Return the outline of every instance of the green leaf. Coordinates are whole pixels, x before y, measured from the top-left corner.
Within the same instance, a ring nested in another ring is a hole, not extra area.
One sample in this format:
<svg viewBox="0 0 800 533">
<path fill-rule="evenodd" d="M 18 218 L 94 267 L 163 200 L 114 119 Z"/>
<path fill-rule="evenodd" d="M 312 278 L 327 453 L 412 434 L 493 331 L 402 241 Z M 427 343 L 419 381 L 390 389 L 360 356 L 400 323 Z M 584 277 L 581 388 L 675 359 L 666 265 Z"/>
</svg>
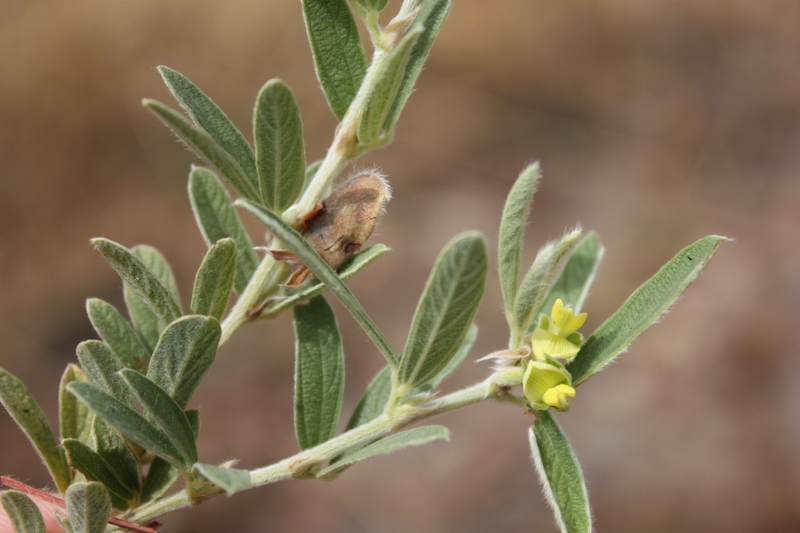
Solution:
<svg viewBox="0 0 800 533">
<path fill-rule="evenodd" d="M 482 236 L 475 232 L 466 232 L 452 239 L 441 252 L 433 268 L 417 307 L 401 360 L 398 377 L 399 382 L 407 385 L 411 388 L 424 384 L 444 369 L 458 350 L 471 325 L 484 291 L 488 264 L 486 244 Z"/>
<path fill-rule="evenodd" d="M 66 449 L 70 465 L 84 475 L 88 480 L 100 482 L 107 488 L 110 493 L 113 506 L 117 509 L 123 510 L 130 507 L 130 503 L 133 498 L 133 491 L 118 478 L 114 471 L 101 456 L 85 444 L 75 439 L 67 439 L 62 443 Z"/>
<path fill-rule="evenodd" d="M 144 98 L 143 105 L 149 109 L 200 157 L 241 196 L 247 198 L 258 201 L 259 197 L 256 187 L 236 159 L 223 148 L 214 138 L 181 114 L 160 102 Z"/>
<path fill-rule="evenodd" d="M 355 3 L 365 10 L 368 11 L 381 12 L 386 6 L 389 0 L 353 0 Z"/>
<path fill-rule="evenodd" d="M 418 39 L 424 30 L 421 26 L 415 25 L 406 34 L 387 54 L 380 64 L 374 83 L 370 85 L 371 91 L 368 95 L 359 121 L 358 136 L 360 143 L 366 146 L 373 146 L 379 142 L 384 131 L 383 127 L 397 95 L 404 77 L 411 53 Z"/>
<path fill-rule="evenodd" d="M 256 160 L 261 198 L 265 206 L 274 211 L 280 213 L 291 205 L 300 194 L 304 183 L 306 163 L 301 115 L 293 95 L 287 84 L 278 79 L 274 79 L 267 82 L 259 92 L 254 113 L 254 134 L 256 150 Z"/>
<path fill-rule="evenodd" d="M 100 337 L 112 351 L 125 367 L 140 369 L 146 369 L 150 354 L 129 322 L 121 315 L 117 309 L 110 304 L 100 299 L 90 298 L 86 302 L 87 313 L 94 328 Z"/>
<path fill-rule="evenodd" d="M 123 366 L 107 345 L 99 341 L 90 340 L 80 343 L 76 349 L 77 357 L 90 382 L 101 390 L 110 394 L 130 407 L 136 405 L 133 396 L 117 373 Z"/>
<path fill-rule="evenodd" d="M 152 462 L 147 472 L 147 476 L 144 483 L 141 494 L 140 501 L 145 502 L 152 501 L 164 494 L 173 485 L 180 475 L 180 471 L 161 458 L 157 456 Z M 189 410 L 185 412 L 191 426 L 196 440 L 200 429 L 200 420 L 198 411 L 194 410 Z"/>
<path fill-rule="evenodd" d="M 71 476 L 63 449 L 58 445 L 49 424 L 39 406 L 22 383 L 14 376 L 0 367 L 0 401 L 11 416 L 27 436 L 48 469 L 59 491 L 63 493 L 69 485 Z"/>
<path fill-rule="evenodd" d="M 217 485 L 230 494 L 249 488 L 251 484 L 249 471 L 245 470 L 231 468 L 227 468 L 201 463 L 196 463 L 193 468 L 208 480 Z"/>
<path fill-rule="evenodd" d="M 509 325 L 513 325 L 513 311 L 515 298 L 518 290 L 521 267 L 524 230 L 528 220 L 533 200 L 541 175 L 538 162 L 530 165 L 521 172 L 510 192 L 505 203 L 500 226 L 498 244 L 498 269 L 505 313 Z"/>
<path fill-rule="evenodd" d="M 342 119 L 361 85 L 367 69 L 367 58 L 361 43 L 355 21 L 345 0 L 302 0 L 304 16 L 317 74 L 326 97 L 333 112 L 338 119 Z"/>
<path fill-rule="evenodd" d="M 304 450 L 325 442 L 335 436 L 344 390 L 344 358 L 341 339 L 334 314 L 324 297 L 318 296 L 305 305 L 294 307 L 294 323 L 296 342 L 295 396 L 294 413 L 296 434 L 299 446 Z"/>
<path fill-rule="evenodd" d="M 521 341 L 524 334 L 533 320 L 535 312 L 540 309 L 541 305 L 547 294 L 553 276 L 561 261 L 575 245 L 582 235 L 582 230 L 578 228 L 564 235 L 560 240 L 550 242 L 540 249 L 531 267 L 521 282 L 515 300 L 513 310 L 513 323 L 509 325 L 516 334 L 515 338 Z M 519 346 L 510 346 L 513 350 Z"/>
<path fill-rule="evenodd" d="M 131 369 L 123 369 L 120 374 L 150 416 L 158 425 L 180 452 L 186 463 L 193 463 L 197 461 L 197 451 L 193 432 L 188 419 L 181 406 L 176 403 L 161 387 L 143 375 Z"/>
<path fill-rule="evenodd" d="M 236 245 L 232 239 L 226 238 L 219 241 L 209 249 L 196 275 L 190 308 L 190 314 L 207 315 L 220 321 L 227 307 L 236 273 L 236 266 L 237 254 Z"/>
<path fill-rule="evenodd" d="M 105 531 L 111 510 L 109 494 L 102 484 L 94 482 L 75 483 L 68 488 L 66 495 L 66 501 L 70 527 L 74 533 L 101 533 Z"/>
<path fill-rule="evenodd" d="M 153 271 L 133 252 L 115 242 L 101 238 L 92 239 L 92 242 L 98 250 L 120 276 L 143 300 L 146 305 L 158 318 L 163 325 L 168 324 L 181 316 L 182 312 L 178 303 L 171 292 Z"/>
<path fill-rule="evenodd" d="M 103 458 L 118 479 L 136 495 L 140 492 L 142 485 L 142 474 L 140 462 L 126 439 L 119 433 L 100 418 L 94 417 L 92 427 L 92 435 L 95 449 L 99 456 Z"/>
<path fill-rule="evenodd" d="M 585 484 L 579 463 L 565 435 L 556 421 L 547 411 L 538 411 L 537 421 L 529 431 L 529 438 L 535 466 L 542 484 L 546 499 L 554 511 L 556 521 L 562 533 L 587 533 L 592 532 L 591 513 Z"/>
<path fill-rule="evenodd" d="M 327 288 L 322 282 L 317 279 L 313 279 L 310 283 L 305 284 L 297 291 L 275 303 L 264 312 L 261 316 L 270 317 L 275 316 L 281 312 L 298 304 L 311 299 L 323 293 Z M 376 259 L 381 256 L 389 250 L 384 244 L 377 244 L 366 249 L 345 261 L 340 268 L 337 275 L 344 281 L 350 278 Z"/>
<path fill-rule="evenodd" d="M 67 386 L 69 391 L 101 418 L 128 438 L 184 471 L 189 471 L 192 462 L 187 462 L 176 446 L 167 435 L 137 412 L 113 397 L 89 384 L 77 382 L 73 382 Z"/>
<path fill-rule="evenodd" d="M 207 133 L 229 154 L 235 159 L 247 176 L 252 185 L 257 186 L 258 182 L 254 154 L 252 149 L 241 133 L 217 105 L 189 80 L 181 74 L 165 66 L 159 66 L 158 70 L 171 92 L 183 109 L 187 111 L 195 123 Z"/>
<path fill-rule="evenodd" d="M 209 246 L 224 238 L 230 237 L 235 241 L 237 250 L 237 271 L 234 286 L 237 293 L 241 294 L 259 265 L 259 260 L 252 243 L 239 218 L 233 206 L 233 202 L 219 179 L 210 170 L 196 166 L 190 173 L 189 186 L 190 199 L 197 222 L 206 241 Z"/>
<path fill-rule="evenodd" d="M 437 440 L 443 439 L 448 440 L 450 433 L 446 427 L 437 425 L 429 425 L 416 428 L 395 434 L 377 441 L 352 453 L 346 454 L 335 464 L 324 469 L 317 474 L 317 478 L 322 478 L 338 472 L 355 463 L 374 456 L 389 453 L 403 448 L 425 444 Z"/>
<path fill-rule="evenodd" d="M 213 318 L 201 316 L 186 316 L 169 325 L 164 331 L 155 350 L 146 376 L 164 390 L 180 407 L 184 408 L 215 358 L 221 332 L 219 322 Z"/>
<path fill-rule="evenodd" d="M 659 319 L 697 277 L 716 251 L 718 247 L 727 238 L 713 235 L 701 239 L 682 250 L 630 296 L 627 301 L 588 338 L 574 360 L 567 367 L 573 378 L 573 384 L 579 385 L 601 369 L 629 346 L 642 332 Z"/>
<path fill-rule="evenodd" d="M 360 399 L 350 418 L 346 427 L 346 432 L 366 423 L 376 418 L 383 413 L 390 396 L 392 388 L 391 368 L 387 366 L 382 369 L 373 379 Z"/>
<path fill-rule="evenodd" d="M 66 369 L 60 382 L 59 389 L 59 423 L 61 439 L 74 438 L 83 440 L 88 437 L 91 427 L 92 413 L 72 395 L 66 388 L 67 384 L 75 381 L 88 382 L 89 380 L 83 371 L 76 364 L 69 364 Z"/>
<path fill-rule="evenodd" d="M 305 190 L 318 171 L 322 163 L 322 160 L 318 160 L 308 165 L 305 171 L 304 181 L 303 186 L 303 190 Z"/>
<path fill-rule="evenodd" d="M 396 356 L 388 341 L 383 334 L 377 327 L 349 289 L 334 271 L 319 255 L 302 236 L 286 224 L 277 216 L 263 207 L 246 200 L 240 200 L 236 202 L 250 212 L 269 229 L 271 233 L 291 251 L 306 266 L 311 270 L 314 275 L 326 285 L 329 289 L 343 304 L 392 366 L 397 365 Z"/>
<path fill-rule="evenodd" d="M 569 257 L 560 275 L 552 286 L 540 307 L 539 312 L 549 313 L 556 299 L 560 299 L 567 305 L 571 305 L 577 314 L 579 313 L 596 275 L 604 250 L 595 233 L 591 232 L 584 237 L 575 247 Z M 529 328 L 528 334 L 535 328 L 535 321 Z"/>
<path fill-rule="evenodd" d="M 37 505 L 25 494 L 19 491 L 13 490 L 9 490 L 1 493 L 0 498 L 3 508 L 8 516 L 14 533 L 45 533 L 46 529 L 43 517 Z"/>
<path fill-rule="evenodd" d="M 431 390 L 437 387 L 442 381 L 456 370 L 465 359 L 477 338 L 478 329 L 476 325 L 472 323 L 455 355 L 450 360 L 444 368 L 429 381 L 424 385 L 430 387 Z"/>
<path fill-rule="evenodd" d="M 424 30 L 417 40 L 411 52 L 409 60 L 405 70 L 405 74 L 393 102 L 392 107 L 384 123 L 383 130 L 392 131 L 411 93 L 432 45 L 442 26 L 453 4 L 453 0 L 426 0 L 421 2 L 420 11 L 415 19 L 414 26 L 420 25 Z"/>
</svg>

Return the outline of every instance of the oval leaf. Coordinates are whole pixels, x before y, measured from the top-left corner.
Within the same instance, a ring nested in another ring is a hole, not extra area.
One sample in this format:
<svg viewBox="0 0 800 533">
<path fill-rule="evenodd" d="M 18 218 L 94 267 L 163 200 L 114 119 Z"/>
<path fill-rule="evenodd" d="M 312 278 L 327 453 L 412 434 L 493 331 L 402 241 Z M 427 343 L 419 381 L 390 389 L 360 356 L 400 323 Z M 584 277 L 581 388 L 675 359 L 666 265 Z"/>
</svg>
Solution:
<svg viewBox="0 0 800 533">
<path fill-rule="evenodd" d="M 238 162 L 210 135 L 195 125 L 183 115 L 160 102 L 153 100 L 145 99 L 142 104 L 149 109 L 200 157 L 207 163 L 242 197 L 258 201 L 259 197 L 256 188 Z"/>
<path fill-rule="evenodd" d="M 43 517 L 37 505 L 25 494 L 19 491 L 13 490 L 9 490 L 0 493 L 0 500 L 5 511 L 11 523 L 14 533 L 45 533 L 46 529 Z"/>
<path fill-rule="evenodd" d="M 133 396 L 119 376 L 117 372 L 123 368 L 120 362 L 107 346 L 99 341 L 85 341 L 78 345 L 76 351 L 77 357 L 90 382 L 101 390 L 110 394 L 132 408 L 135 404 Z"/>
<path fill-rule="evenodd" d="M 341 121 L 360 87 L 367 68 L 367 58 L 361 43 L 355 21 L 345 0 L 303 0 L 303 9 L 306 27 L 314 59 L 317 75 L 329 104 L 336 117 Z"/>
<path fill-rule="evenodd" d="M 376 418 L 383 413 L 390 396 L 392 388 L 391 368 L 387 366 L 382 369 L 372 380 L 356 406 L 346 427 L 346 432 L 366 423 Z"/>
<path fill-rule="evenodd" d="M 73 533 L 104 533 L 110 516 L 111 508 L 109 494 L 102 484 L 95 482 L 75 483 L 71 485 L 66 494 L 66 501 L 69 524 Z"/>
<path fill-rule="evenodd" d="M 537 421 L 529 431 L 529 438 L 535 466 L 547 500 L 554 511 L 556 521 L 562 533 L 587 533 L 592 532 L 591 513 L 585 484 L 579 463 L 565 435 L 556 421 L 547 411 L 539 411 Z"/>
<path fill-rule="evenodd" d="M 191 204 L 199 227 L 208 245 L 212 245 L 221 239 L 229 237 L 233 239 L 236 244 L 237 254 L 237 271 L 234 286 L 236 292 L 241 294 L 259 265 L 259 260 L 252 243 L 239 218 L 233 206 L 233 202 L 222 184 L 212 171 L 204 168 L 196 167 L 191 170 L 189 181 L 189 192 Z"/>
<path fill-rule="evenodd" d="M 195 123 L 206 132 L 229 154 L 234 158 L 248 177 L 252 185 L 257 186 L 257 177 L 254 154 L 252 149 L 241 133 L 219 107 L 195 85 L 183 75 L 165 66 L 159 66 L 158 70 L 171 92 L 183 109 L 187 111 Z"/>
<path fill-rule="evenodd" d="M 474 232 L 468 232 L 456 237 L 447 244 L 438 257 L 418 304 L 400 363 L 398 380 L 410 388 L 421 385 L 432 379 L 447 365 L 458 350 L 471 325 L 484 291 L 488 264 L 486 244 L 482 236 Z"/>
<path fill-rule="evenodd" d="M 712 235 L 699 240 L 679 252 L 651 278 L 637 289 L 619 309 L 609 318 L 588 338 L 575 358 L 567 367 L 572 376 L 574 385 L 582 383 L 601 369 L 623 351 L 645 330 L 659 319 L 698 276 L 716 251 L 719 245 L 728 238 Z"/>
<path fill-rule="evenodd" d="M 98 454 L 107 464 L 117 478 L 124 485 L 129 488 L 132 493 L 136 494 L 140 492 L 142 484 L 142 471 L 138 458 L 125 438 L 100 418 L 94 417 L 92 425 L 92 434 L 95 450 Z"/>
<path fill-rule="evenodd" d="M 201 316 L 186 316 L 169 325 L 164 331 L 155 350 L 146 376 L 164 390 L 181 408 L 185 408 L 192 395 L 214 360 L 221 333 L 219 322 L 213 318 Z"/>
<path fill-rule="evenodd" d="M 145 370 L 150 354 L 131 325 L 119 312 L 114 306 L 100 299 L 92 298 L 87 300 L 86 307 L 89 318 L 95 330 L 125 367 Z"/>
<path fill-rule="evenodd" d="M 311 448 L 332 438 L 335 434 L 341 408 L 344 386 L 344 358 L 341 338 L 333 311 L 323 296 L 318 296 L 305 305 L 294 307 L 294 323 L 296 343 L 295 393 L 294 412 L 296 436 L 301 449 Z"/>
<path fill-rule="evenodd" d="M 73 381 L 89 382 L 88 376 L 75 364 L 69 364 L 62 376 L 59 387 L 59 423 L 61 439 L 73 438 L 82 440 L 87 439 L 91 428 L 91 421 L 93 417 L 89 410 L 82 404 L 67 390 L 66 386 Z"/>
<path fill-rule="evenodd" d="M 282 80 L 274 79 L 267 82 L 259 92 L 254 113 L 254 134 L 256 150 L 256 160 L 261 198 L 265 206 L 279 213 L 289 207 L 298 197 L 302 189 L 305 177 L 305 154 L 301 116 L 294 97 L 288 86 Z"/>
<path fill-rule="evenodd" d="M 50 426 L 39 406 L 22 383 L 14 376 L 0 367 L 0 401 L 11 416 L 27 436 L 48 469 L 59 491 L 63 493 L 69 485 L 71 476 L 63 449 L 58 446 Z"/>
<path fill-rule="evenodd" d="M 112 503 L 115 508 L 123 510 L 128 508 L 133 496 L 133 490 L 118 479 L 114 471 L 100 455 L 83 443 L 74 439 L 67 439 L 63 443 L 66 450 L 70 465 L 84 475 L 88 480 L 100 482 L 108 489 L 112 498 Z"/>
<path fill-rule="evenodd" d="M 274 214 L 260 205 L 244 200 L 240 200 L 236 202 L 250 212 L 269 229 L 271 233 L 293 253 L 320 280 L 326 285 L 329 289 L 343 304 L 392 366 L 396 366 L 396 356 L 385 336 L 377 327 L 349 289 L 335 272 L 320 256 L 303 237 Z"/>
<path fill-rule="evenodd" d="M 208 480 L 217 485 L 230 494 L 249 488 L 251 484 L 249 471 L 245 470 L 231 468 L 227 468 L 201 463 L 194 464 L 194 470 L 202 475 Z"/>
<path fill-rule="evenodd" d="M 190 308 L 190 314 L 206 315 L 220 320 L 227 307 L 236 273 L 236 262 L 237 254 L 236 245 L 232 239 L 228 238 L 219 241 L 209 249 L 196 275 Z"/>
</svg>

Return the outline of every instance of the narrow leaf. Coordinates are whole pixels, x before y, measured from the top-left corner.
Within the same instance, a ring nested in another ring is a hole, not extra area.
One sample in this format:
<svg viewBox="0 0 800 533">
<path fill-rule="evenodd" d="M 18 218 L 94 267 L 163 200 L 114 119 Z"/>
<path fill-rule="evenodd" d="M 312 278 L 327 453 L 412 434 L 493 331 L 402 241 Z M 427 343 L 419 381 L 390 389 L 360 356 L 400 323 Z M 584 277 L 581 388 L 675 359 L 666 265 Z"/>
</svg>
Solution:
<svg viewBox="0 0 800 533">
<path fill-rule="evenodd" d="M 236 273 L 236 266 L 237 254 L 236 245 L 232 239 L 227 238 L 219 241 L 209 249 L 196 275 L 190 308 L 190 314 L 207 315 L 220 321 L 227 307 Z"/>
<path fill-rule="evenodd" d="M 145 99 L 142 104 L 155 114 L 183 141 L 199 156 L 215 170 L 240 196 L 257 201 L 259 197 L 256 189 L 247 174 L 233 156 L 228 153 L 213 137 L 195 125 L 181 114 L 158 101 Z"/>
<path fill-rule="evenodd" d="M 120 362 L 107 346 L 99 341 L 85 341 L 78 345 L 76 351 L 77 357 L 90 382 L 95 386 L 131 407 L 135 405 L 133 396 L 119 376 L 117 372 L 123 368 Z"/>
<path fill-rule="evenodd" d="M 230 494 L 249 488 L 251 484 L 249 471 L 245 470 L 231 468 L 227 468 L 201 463 L 196 463 L 193 468 L 207 479 L 217 485 Z"/>
<path fill-rule="evenodd" d="M 486 244 L 482 236 L 474 232 L 466 232 L 456 237 L 445 246 L 435 263 L 417 307 L 400 363 L 398 380 L 412 388 L 423 384 L 430 380 L 446 367 L 458 350 L 471 325 L 484 291 L 488 264 Z"/>
<path fill-rule="evenodd" d="M 344 358 L 341 339 L 334 314 L 324 297 L 318 296 L 305 305 L 294 307 L 294 323 L 296 342 L 295 395 L 294 412 L 296 436 L 301 449 L 308 449 L 334 437 L 339 417 L 344 389 Z"/>
<path fill-rule="evenodd" d="M 265 206 L 280 214 L 295 201 L 301 192 L 305 176 L 305 152 L 301 116 L 294 97 L 288 86 L 282 80 L 274 79 L 267 82 L 259 92 L 254 113 L 254 134 L 256 150 L 256 160 L 261 198 Z"/>
<path fill-rule="evenodd" d="M 425 444 L 437 440 L 443 439 L 448 440 L 450 433 L 446 427 L 435 425 L 424 426 L 401 432 L 382 439 L 345 456 L 337 463 L 324 469 L 317 474 L 317 478 L 322 478 L 340 471 L 352 464 L 377 455 L 386 454 L 403 448 Z"/>
<path fill-rule="evenodd" d="M 313 279 L 312 281 L 302 286 L 300 290 L 280 300 L 267 309 L 262 316 L 275 316 L 281 312 L 298 304 L 306 301 L 323 293 L 327 288 L 322 282 L 317 279 Z M 344 281 L 349 279 L 369 264 L 389 250 L 384 244 L 377 244 L 366 249 L 345 261 L 340 268 L 337 275 Z"/>
<path fill-rule="evenodd" d="M 239 218 L 233 206 L 233 202 L 219 179 L 210 170 L 196 166 L 190 173 L 189 186 L 190 199 L 197 222 L 206 241 L 209 246 L 224 238 L 230 237 L 235 241 L 237 252 L 237 271 L 234 286 L 237 293 L 242 293 L 259 264 L 259 260 L 252 243 Z"/>
<path fill-rule="evenodd" d="M 582 235 L 582 230 L 578 228 L 564 235 L 560 240 L 548 243 L 540 249 L 531 267 L 521 282 L 514 302 L 512 330 L 519 333 L 518 338 L 522 338 L 533 320 L 535 312 L 540 308 L 542 302 L 546 296 L 553 276 L 561 261 L 575 245 Z"/>
<path fill-rule="evenodd" d="M 223 149 L 235 159 L 247 176 L 252 185 L 257 185 L 257 177 L 254 154 L 252 149 L 241 133 L 219 107 L 195 85 L 183 75 L 165 66 L 159 66 L 158 70 L 171 92 L 183 109 L 187 111 L 196 124 L 212 137 Z"/>
<path fill-rule="evenodd" d="M 390 396 L 392 387 L 391 372 L 391 368 L 387 366 L 380 371 L 370 383 L 355 408 L 350 418 L 346 427 L 346 432 L 366 423 L 376 418 L 383 413 Z"/>
<path fill-rule="evenodd" d="M 565 435 L 556 421 L 547 411 L 538 411 L 537 421 L 529 431 L 529 438 L 535 466 L 544 490 L 545 497 L 553 509 L 557 523 L 562 533 L 587 533 L 592 532 L 591 513 L 585 484 L 579 463 Z"/>
<path fill-rule="evenodd" d="M 145 369 L 149 358 L 150 354 L 131 325 L 119 312 L 114 306 L 100 299 L 90 298 L 86 302 L 87 313 L 94 328 L 100 337 L 126 368 Z"/>
<path fill-rule="evenodd" d="M 405 70 L 405 74 L 395 97 L 390 111 L 384 124 L 384 131 L 392 131 L 407 100 L 411 93 L 432 45 L 442 26 L 453 4 L 453 0 L 429 0 L 421 2 L 420 11 L 415 19 L 414 26 L 420 25 L 424 30 L 418 38 L 411 52 L 409 60 Z"/>
<path fill-rule="evenodd" d="M 147 472 L 147 476 L 142 489 L 140 500 L 144 502 L 152 501 L 164 494 L 173 485 L 180 475 L 180 471 L 161 458 L 157 456 L 152 462 Z M 198 411 L 194 410 L 189 410 L 185 412 L 193 431 L 196 440 L 199 434 L 200 428 L 200 420 Z"/>
<path fill-rule="evenodd" d="M 181 453 L 166 435 L 141 415 L 115 398 L 89 384 L 73 382 L 66 388 L 97 415 L 104 419 L 107 423 L 138 444 L 163 458 L 182 470 L 187 471 L 192 465 L 186 462 Z"/>
<path fill-rule="evenodd" d="M 39 406 L 22 383 L 14 376 L 0 367 L 0 401 L 11 416 L 24 432 L 40 456 L 54 481 L 58 490 L 63 493 L 69 485 L 71 476 L 63 449 L 58 446 L 50 426 Z"/>
<path fill-rule="evenodd" d="M 590 288 L 595 278 L 604 250 L 595 233 L 591 232 L 584 237 L 574 248 L 557 280 L 552 286 L 540 307 L 538 312 L 549 312 L 557 299 L 561 299 L 566 305 L 571 305 L 577 314 L 579 313 L 588 294 Z M 534 329 L 529 326 L 529 333 Z"/>
<path fill-rule="evenodd" d="M 132 493 L 138 494 L 142 486 L 142 475 L 140 462 L 126 439 L 118 432 L 101 419 L 95 416 L 92 426 L 92 435 L 94 443 L 94 448 L 98 454 L 106 463 L 123 485 L 129 488 Z"/>
<path fill-rule="evenodd" d="M 184 408 L 215 358 L 221 332 L 219 322 L 213 318 L 200 316 L 186 316 L 169 325 L 164 331 L 155 350 L 146 376 L 164 390 L 180 407 Z"/>
<path fill-rule="evenodd" d="M 583 382 L 601 369 L 629 346 L 642 332 L 659 319 L 697 277 L 716 251 L 718 247 L 727 238 L 713 235 L 701 239 L 682 250 L 630 296 L 627 301 L 588 338 L 571 364 L 567 367 L 573 377 L 573 383 L 577 385 Z"/>
<path fill-rule="evenodd" d="M 331 108 L 336 117 L 341 121 L 360 87 L 367 68 L 367 58 L 361 43 L 355 21 L 345 0 L 303 0 L 303 9 L 306 27 L 319 80 Z"/>
<path fill-rule="evenodd" d="M 164 325 L 168 324 L 181 316 L 181 309 L 173 296 L 165 285 L 147 265 L 130 250 L 112 241 L 101 238 L 92 239 L 92 242 L 98 250 L 123 279 L 143 300 Z"/>
<path fill-rule="evenodd" d="M 110 516 L 111 510 L 109 494 L 102 484 L 94 482 L 75 483 L 67 490 L 66 499 L 69 523 L 73 533 L 104 533 Z"/>
<path fill-rule="evenodd" d="M 521 268 L 524 229 L 529 217 L 534 194 L 541 176 L 538 161 L 523 170 L 510 191 L 505 204 L 501 220 L 498 243 L 498 269 L 504 307 L 508 323 L 513 325 L 513 307 L 519 283 Z"/>
<path fill-rule="evenodd" d="M 465 359 L 477 338 L 478 328 L 474 323 L 468 331 L 456 353 L 444 368 L 425 385 L 432 389 L 436 388 L 442 381 L 456 370 Z"/>
<path fill-rule="evenodd" d="M 368 95 L 359 121 L 358 134 L 359 141 L 366 146 L 373 146 L 382 136 L 384 124 L 392 107 L 404 77 L 410 56 L 418 39 L 424 30 L 421 26 L 415 24 L 406 34 L 399 43 L 390 50 L 380 64 L 380 70 L 376 74 L 375 80 Z"/>
<path fill-rule="evenodd" d="M 69 364 L 66 369 L 62 377 L 59 387 L 59 423 L 61 439 L 73 438 L 82 439 L 89 434 L 92 416 L 89 410 L 74 397 L 66 388 L 68 384 L 74 381 L 88 382 L 89 380 L 83 371 L 76 364 Z"/>
<path fill-rule="evenodd" d="M 193 463 L 197 461 L 197 451 L 193 431 L 186 415 L 178 404 L 160 387 L 142 374 L 130 369 L 123 369 L 120 374 L 150 416 L 158 425 L 180 452 L 186 463 Z"/>
<path fill-rule="evenodd" d="M 377 327 L 349 289 L 330 266 L 326 263 L 301 235 L 282 221 L 279 217 L 262 207 L 246 200 L 240 200 L 236 202 L 250 212 L 269 229 L 272 234 L 309 268 L 314 275 L 326 285 L 329 289 L 343 304 L 392 366 L 396 366 L 396 356 L 384 335 Z"/>
<path fill-rule="evenodd" d="M 25 494 L 19 491 L 13 490 L 3 491 L 0 497 L 3 508 L 8 516 L 14 533 L 45 533 L 46 529 L 43 517 L 37 505 Z"/>
<path fill-rule="evenodd" d="M 123 510 L 129 508 L 129 503 L 133 498 L 133 491 L 118 478 L 113 470 L 101 456 L 84 443 L 74 439 L 67 439 L 63 443 L 66 450 L 70 465 L 84 475 L 88 480 L 100 482 L 108 489 L 112 497 L 112 503 L 115 508 Z"/>
</svg>

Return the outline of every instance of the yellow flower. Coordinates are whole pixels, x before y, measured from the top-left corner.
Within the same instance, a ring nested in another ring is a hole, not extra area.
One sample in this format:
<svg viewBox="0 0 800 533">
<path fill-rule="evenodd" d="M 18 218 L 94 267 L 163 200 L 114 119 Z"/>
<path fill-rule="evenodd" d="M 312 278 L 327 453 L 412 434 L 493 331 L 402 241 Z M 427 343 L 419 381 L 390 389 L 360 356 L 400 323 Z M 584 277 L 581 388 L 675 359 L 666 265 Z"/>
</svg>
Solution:
<svg viewBox="0 0 800 533">
<path fill-rule="evenodd" d="M 557 299 L 553 306 L 550 317 L 541 315 L 538 326 L 534 331 L 531 337 L 531 343 L 535 360 L 543 361 L 548 357 L 570 360 L 577 354 L 583 341 L 583 336 L 576 331 L 585 323 L 587 312 L 575 315 L 572 307 L 565 307 L 562 299 Z"/>
<path fill-rule="evenodd" d="M 559 363 L 551 359 L 547 361 L 530 361 L 526 366 L 523 378 L 523 388 L 524 394 L 534 408 L 540 410 L 545 410 L 551 407 L 561 411 L 567 411 L 570 406 L 570 397 L 574 397 L 576 393 L 572 385 L 572 379 L 570 373 Z"/>
</svg>

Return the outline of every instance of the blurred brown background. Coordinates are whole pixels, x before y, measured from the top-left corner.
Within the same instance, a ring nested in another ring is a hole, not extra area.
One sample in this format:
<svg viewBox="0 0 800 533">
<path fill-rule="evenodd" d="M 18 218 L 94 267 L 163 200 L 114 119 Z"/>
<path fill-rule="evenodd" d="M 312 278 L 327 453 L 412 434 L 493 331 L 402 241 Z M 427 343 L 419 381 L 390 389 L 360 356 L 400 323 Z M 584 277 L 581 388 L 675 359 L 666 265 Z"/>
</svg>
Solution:
<svg viewBox="0 0 800 533">
<path fill-rule="evenodd" d="M 378 165 L 389 175 L 396 194 L 376 239 L 394 250 L 350 285 L 398 350 L 402 347 L 418 295 L 437 252 L 455 233 L 474 228 L 484 232 L 493 250 L 503 201 L 518 172 L 531 160 L 542 160 L 544 174 L 527 237 L 526 261 L 539 245 L 578 222 L 599 232 L 608 252 L 589 302 L 587 334 L 679 249 L 710 232 L 733 237 L 677 306 L 615 365 L 581 389 L 571 412 L 560 416 L 585 469 L 599 532 L 800 532 L 800 360 L 795 341 L 800 310 L 800 4 L 796 2 L 637 2 L 461 1 L 453 9 L 389 148 L 366 156 L 355 169 Z M 335 125 L 315 78 L 298 2 L 122 1 L 44 2 L 5 0 L 0 12 L 0 364 L 25 381 L 54 422 L 58 379 L 79 341 L 94 337 L 82 306 L 93 295 L 122 306 L 120 282 L 87 240 L 102 235 L 131 246 L 145 241 L 166 252 L 187 300 L 204 248 L 184 191 L 191 156 L 156 119 L 139 107 L 142 96 L 173 103 L 154 67 L 163 63 L 185 74 L 209 94 L 247 134 L 255 93 L 268 78 L 281 77 L 294 89 L 303 114 L 309 161 L 322 157 Z M 439 419 L 453 430 L 452 439 L 355 466 L 334 482 L 286 481 L 166 516 L 163 532 L 416 532 L 555 531 L 529 460 L 526 432 L 531 420 L 509 406 L 484 404 Z M 249 326 L 224 349 L 193 402 L 202 412 L 201 456 L 206 463 L 238 458 L 251 469 L 295 453 L 291 408 L 293 342 L 289 317 Z M 339 307 L 348 358 L 345 417 L 381 363 L 380 355 Z M 41 487 L 48 482 L 44 469 L 8 416 L 0 415 L 0 470 Z M 502 347 L 507 338 L 494 274 L 478 318 L 481 334 L 472 359 Z M 448 389 L 483 379 L 487 365 L 468 363 L 444 385 Z"/>
</svg>

